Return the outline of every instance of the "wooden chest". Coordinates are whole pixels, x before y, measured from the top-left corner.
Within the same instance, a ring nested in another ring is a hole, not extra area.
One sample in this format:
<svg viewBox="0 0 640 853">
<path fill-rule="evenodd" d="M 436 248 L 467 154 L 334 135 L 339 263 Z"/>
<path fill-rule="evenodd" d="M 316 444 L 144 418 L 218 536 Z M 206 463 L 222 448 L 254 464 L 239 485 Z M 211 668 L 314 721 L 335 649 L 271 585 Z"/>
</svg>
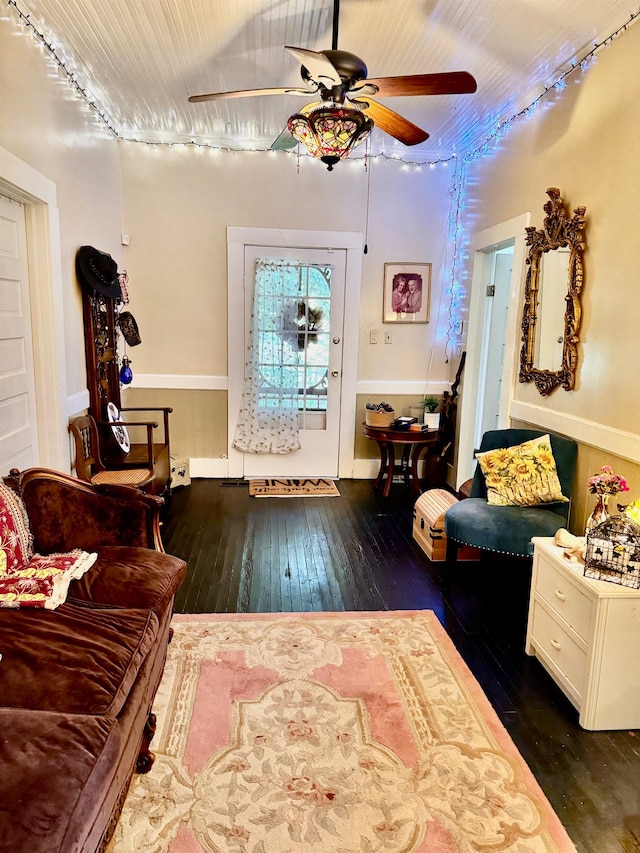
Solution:
<svg viewBox="0 0 640 853">
<path fill-rule="evenodd" d="M 441 561 L 445 560 L 446 544 L 446 539 L 444 531 L 444 516 L 448 508 L 459 501 L 454 495 L 442 489 L 431 489 L 421 495 L 415 503 L 413 513 L 413 537 L 431 561 Z"/>
<path fill-rule="evenodd" d="M 443 489 L 431 489 L 421 495 L 415 503 L 413 513 L 413 537 L 431 561 L 444 561 L 446 554 L 446 537 L 444 527 L 444 517 L 446 512 L 450 507 L 458 502 L 456 496 Z M 480 553 L 475 549 L 464 546 L 458 550 L 458 560 L 471 560 L 478 559 Z"/>
</svg>

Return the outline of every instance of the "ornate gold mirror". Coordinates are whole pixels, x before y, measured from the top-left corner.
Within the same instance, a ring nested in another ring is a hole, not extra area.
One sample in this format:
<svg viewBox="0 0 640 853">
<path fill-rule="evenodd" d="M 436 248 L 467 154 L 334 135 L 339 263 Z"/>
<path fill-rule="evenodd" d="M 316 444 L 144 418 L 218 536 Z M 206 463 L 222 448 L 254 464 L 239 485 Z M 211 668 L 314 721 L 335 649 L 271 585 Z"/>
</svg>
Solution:
<svg viewBox="0 0 640 853">
<path fill-rule="evenodd" d="M 522 343 L 519 379 L 521 383 L 533 381 L 541 395 L 547 395 L 560 384 L 565 390 L 573 390 L 575 382 L 581 311 L 580 296 L 584 279 L 583 254 L 585 247 L 584 236 L 586 207 L 575 208 L 573 218 L 568 217 L 559 189 L 551 187 L 545 191 L 549 197 L 543 208 L 546 214 L 542 230 L 527 226 L 526 243 L 529 247 L 522 324 Z"/>
</svg>

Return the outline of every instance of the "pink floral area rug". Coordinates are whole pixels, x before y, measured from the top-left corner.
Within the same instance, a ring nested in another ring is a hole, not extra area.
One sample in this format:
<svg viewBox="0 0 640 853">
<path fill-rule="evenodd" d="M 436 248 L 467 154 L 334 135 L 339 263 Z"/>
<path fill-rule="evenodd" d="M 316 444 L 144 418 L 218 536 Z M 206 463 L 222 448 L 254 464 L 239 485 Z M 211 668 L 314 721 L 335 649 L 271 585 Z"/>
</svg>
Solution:
<svg viewBox="0 0 640 853">
<path fill-rule="evenodd" d="M 156 701 L 158 728 L 152 745 L 158 758 L 149 775 L 135 777 L 110 849 L 114 853 L 292 853 L 311 851 L 322 853 L 456 853 L 507 851 L 511 853 L 576 852 L 573 844 L 481 690 L 432 612 L 399 612 L 177 616 L 163 680 Z"/>
</svg>

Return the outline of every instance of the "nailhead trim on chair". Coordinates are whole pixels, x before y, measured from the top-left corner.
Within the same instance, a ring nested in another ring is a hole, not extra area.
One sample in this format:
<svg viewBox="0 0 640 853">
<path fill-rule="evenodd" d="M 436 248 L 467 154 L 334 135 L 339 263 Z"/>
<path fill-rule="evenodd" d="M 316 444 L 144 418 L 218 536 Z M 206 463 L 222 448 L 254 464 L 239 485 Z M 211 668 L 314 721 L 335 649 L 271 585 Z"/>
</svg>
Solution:
<svg viewBox="0 0 640 853">
<path fill-rule="evenodd" d="M 509 556 L 521 557 L 526 558 L 533 556 L 528 554 L 523 554 L 519 552 L 515 552 L 503 551 L 498 549 L 488 548 L 481 547 L 474 543 L 466 542 L 462 540 L 457 539 L 453 537 L 448 537 L 453 541 L 461 545 L 465 545 L 469 547 L 477 548 L 481 551 L 485 551 L 502 554 Z"/>
</svg>

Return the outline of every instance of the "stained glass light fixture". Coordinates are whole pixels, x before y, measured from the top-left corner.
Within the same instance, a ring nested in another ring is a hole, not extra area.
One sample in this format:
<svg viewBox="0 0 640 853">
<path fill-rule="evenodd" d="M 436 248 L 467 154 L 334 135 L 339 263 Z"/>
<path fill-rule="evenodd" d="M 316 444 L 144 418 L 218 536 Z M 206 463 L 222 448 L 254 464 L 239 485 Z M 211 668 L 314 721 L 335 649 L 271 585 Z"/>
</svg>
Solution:
<svg viewBox="0 0 640 853">
<path fill-rule="evenodd" d="M 303 143 L 311 154 L 327 165 L 329 172 L 341 160 L 346 159 L 352 150 L 367 138 L 374 126 L 374 122 L 360 110 L 333 104 L 310 104 L 289 118 L 288 129 L 294 138 Z"/>
</svg>

